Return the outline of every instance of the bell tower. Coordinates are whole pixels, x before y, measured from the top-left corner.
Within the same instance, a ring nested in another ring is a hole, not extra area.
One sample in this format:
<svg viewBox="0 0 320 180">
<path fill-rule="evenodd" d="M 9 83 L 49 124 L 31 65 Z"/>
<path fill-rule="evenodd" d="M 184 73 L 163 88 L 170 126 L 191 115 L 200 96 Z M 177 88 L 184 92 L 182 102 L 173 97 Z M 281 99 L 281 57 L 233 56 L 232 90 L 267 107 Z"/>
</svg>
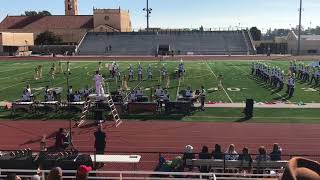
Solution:
<svg viewBox="0 0 320 180">
<path fill-rule="evenodd" d="M 65 0 L 65 15 L 78 15 L 78 0 Z"/>
</svg>

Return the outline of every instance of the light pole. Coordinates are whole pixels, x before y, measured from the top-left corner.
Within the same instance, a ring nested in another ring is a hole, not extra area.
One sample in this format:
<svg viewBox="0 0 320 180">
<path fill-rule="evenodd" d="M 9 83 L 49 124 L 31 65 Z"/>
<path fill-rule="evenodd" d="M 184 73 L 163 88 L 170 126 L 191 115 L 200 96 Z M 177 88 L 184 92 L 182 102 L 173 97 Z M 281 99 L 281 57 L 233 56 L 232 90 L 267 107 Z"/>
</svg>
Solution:
<svg viewBox="0 0 320 180">
<path fill-rule="evenodd" d="M 149 31 L 149 20 L 152 9 L 153 8 L 149 8 L 149 0 L 147 0 L 146 8 L 143 9 L 143 11 L 146 11 L 147 23 L 147 31 Z"/>
<path fill-rule="evenodd" d="M 299 27 L 298 32 L 298 42 L 297 55 L 300 55 L 301 43 L 301 28 L 302 30 L 301 26 L 302 14 L 302 0 L 300 0 L 299 16 L 299 24 L 298 29 Z"/>
</svg>

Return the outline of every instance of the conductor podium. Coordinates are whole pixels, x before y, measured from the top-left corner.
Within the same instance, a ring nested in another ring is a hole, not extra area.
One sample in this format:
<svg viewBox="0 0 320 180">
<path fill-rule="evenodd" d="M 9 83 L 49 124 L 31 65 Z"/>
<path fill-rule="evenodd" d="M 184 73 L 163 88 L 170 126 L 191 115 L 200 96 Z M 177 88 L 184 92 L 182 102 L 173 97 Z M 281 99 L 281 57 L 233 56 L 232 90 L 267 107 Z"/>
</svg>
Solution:
<svg viewBox="0 0 320 180">
<path fill-rule="evenodd" d="M 79 122 L 78 127 L 85 125 L 88 118 L 89 113 L 91 113 L 94 118 L 93 119 L 100 122 L 101 121 L 105 121 L 107 118 L 108 113 L 112 116 L 116 127 L 120 125 L 122 122 L 120 119 L 116 106 L 114 103 L 110 94 L 104 94 L 99 96 L 96 94 L 90 94 L 88 97 L 80 119 Z"/>
</svg>

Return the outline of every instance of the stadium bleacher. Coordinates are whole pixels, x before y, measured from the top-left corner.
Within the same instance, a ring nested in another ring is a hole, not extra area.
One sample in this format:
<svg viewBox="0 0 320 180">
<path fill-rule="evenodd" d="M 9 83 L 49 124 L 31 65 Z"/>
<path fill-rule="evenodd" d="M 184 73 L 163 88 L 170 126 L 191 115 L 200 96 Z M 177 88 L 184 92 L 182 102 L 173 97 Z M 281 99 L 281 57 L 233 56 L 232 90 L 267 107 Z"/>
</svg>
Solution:
<svg viewBox="0 0 320 180">
<path fill-rule="evenodd" d="M 159 50 L 159 46 L 167 46 L 170 48 L 168 54 L 172 51 L 177 55 L 185 55 L 189 54 L 196 55 L 240 55 L 255 54 L 255 52 L 249 32 L 245 30 L 241 31 L 174 31 L 144 32 L 88 32 L 79 45 L 76 52 L 80 55 L 153 55 L 157 54 Z"/>
</svg>

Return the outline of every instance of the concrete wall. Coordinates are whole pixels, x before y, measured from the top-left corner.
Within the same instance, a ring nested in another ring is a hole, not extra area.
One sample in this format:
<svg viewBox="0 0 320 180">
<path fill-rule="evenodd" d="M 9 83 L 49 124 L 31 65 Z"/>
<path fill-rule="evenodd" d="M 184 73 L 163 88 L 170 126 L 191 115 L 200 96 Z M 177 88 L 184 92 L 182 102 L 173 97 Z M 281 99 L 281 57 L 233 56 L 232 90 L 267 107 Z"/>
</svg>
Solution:
<svg viewBox="0 0 320 180">
<path fill-rule="evenodd" d="M 34 45 L 34 37 L 33 33 L 18 33 L 2 32 L 1 35 L 1 45 L 6 46 L 27 46 Z"/>
<path fill-rule="evenodd" d="M 53 32 L 54 34 L 58 35 L 62 38 L 63 42 L 68 43 L 78 43 L 87 31 L 89 31 L 89 29 L 50 29 L 49 31 Z M 34 35 L 34 39 L 36 39 L 39 34 L 45 31 L 46 30 L 39 30 L 35 31 L 22 29 L 9 29 L 4 31 L 7 31 L 5 32 L 20 33 L 33 33 Z"/>
</svg>

